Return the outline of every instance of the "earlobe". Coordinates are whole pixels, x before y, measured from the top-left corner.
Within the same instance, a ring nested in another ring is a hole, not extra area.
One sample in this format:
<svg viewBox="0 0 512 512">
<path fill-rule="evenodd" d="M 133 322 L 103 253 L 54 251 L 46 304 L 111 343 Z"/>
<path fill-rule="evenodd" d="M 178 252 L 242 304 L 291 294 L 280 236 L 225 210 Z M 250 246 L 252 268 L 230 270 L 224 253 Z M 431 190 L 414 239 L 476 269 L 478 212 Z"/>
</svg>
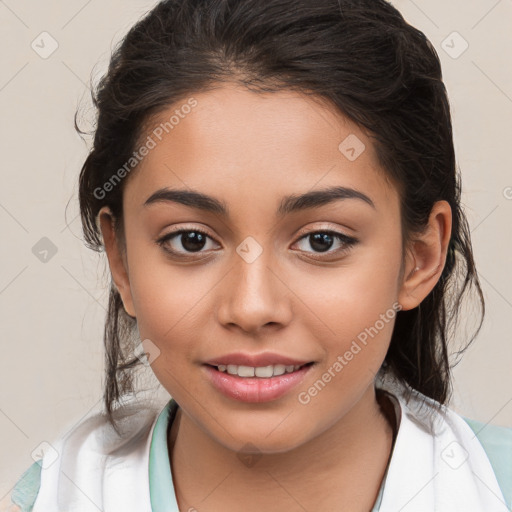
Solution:
<svg viewBox="0 0 512 512">
<path fill-rule="evenodd" d="M 97 218 L 97 223 L 102 236 L 105 250 L 108 260 L 113 282 L 120 294 L 126 313 L 135 318 L 135 312 L 132 299 L 127 261 L 125 252 L 122 250 L 120 241 L 116 238 L 115 225 L 116 220 L 108 207 L 104 205 L 99 212 Z"/>
<path fill-rule="evenodd" d="M 430 214 L 428 223 L 424 231 L 416 235 L 409 245 L 407 253 L 404 275 L 399 294 L 398 301 L 402 306 L 402 310 L 409 310 L 417 307 L 432 290 L 440 278 L 445 265 L 448 247 L 451 235 L 452 219 L 452 213 L 449 203 L 443 200 L 435 203 Z"/>
</svg>

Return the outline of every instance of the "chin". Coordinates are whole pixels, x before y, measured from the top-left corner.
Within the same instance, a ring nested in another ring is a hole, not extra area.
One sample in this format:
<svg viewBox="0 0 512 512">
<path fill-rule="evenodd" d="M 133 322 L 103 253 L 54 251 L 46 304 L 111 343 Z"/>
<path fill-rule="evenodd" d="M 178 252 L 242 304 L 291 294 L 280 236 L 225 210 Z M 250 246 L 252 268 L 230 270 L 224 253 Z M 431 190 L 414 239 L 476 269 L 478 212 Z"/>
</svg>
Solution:
<svg viewBox="0 0 512 512">
<path fill-rule="evenodd" d="M 276 454 L 289 452 L 297 448 L 307 441 L 301 428 L 293 431 L 288 428 L 276 427 L 279 423 L 274 422 L 257 429 L 238 425 L 237 430 L 230 429 L 228 434 L 223 430 L 221 431 L 222 439 L 215 436 L 217 441 L 233 452 L 247 454 Z"/>
</svg>

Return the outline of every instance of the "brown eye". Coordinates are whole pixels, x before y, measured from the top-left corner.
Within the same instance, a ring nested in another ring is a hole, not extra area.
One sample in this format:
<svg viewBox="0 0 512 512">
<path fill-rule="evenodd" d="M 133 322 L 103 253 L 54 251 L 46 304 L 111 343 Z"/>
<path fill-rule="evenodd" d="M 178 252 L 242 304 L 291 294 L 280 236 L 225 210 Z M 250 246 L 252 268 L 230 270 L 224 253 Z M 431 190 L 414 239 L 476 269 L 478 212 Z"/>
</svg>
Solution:
<svg viewBox="0 0 512 512">
<path fill-rule="evenodd" d="M 355 238 L 333 231 L 315 231 L 317 232 L 312 232 L 305 235 L 300 238 L 297 243 L 304 240 L 313 249 L 313 253 L 324 253 L 329 252 L 330 254 L 334 254 L 345 251 L 353 246 L 358 242 Z M 338 247 L 333 250 L 329 250 L 336 245 L 336 240 L 338 243 Z M 306 252 L 312 252 L 305 249 L 300 249 Z"/>
<path fill-rule="evenodd" d="M 176 255 L 205 252 L 203 250 L 211 238 L 208 234 L 201 230 L 197 229 L 181 229 L 168 234 L 159 239 L 157 243 L 163 247 L 167 251 Z"/>
</svg>

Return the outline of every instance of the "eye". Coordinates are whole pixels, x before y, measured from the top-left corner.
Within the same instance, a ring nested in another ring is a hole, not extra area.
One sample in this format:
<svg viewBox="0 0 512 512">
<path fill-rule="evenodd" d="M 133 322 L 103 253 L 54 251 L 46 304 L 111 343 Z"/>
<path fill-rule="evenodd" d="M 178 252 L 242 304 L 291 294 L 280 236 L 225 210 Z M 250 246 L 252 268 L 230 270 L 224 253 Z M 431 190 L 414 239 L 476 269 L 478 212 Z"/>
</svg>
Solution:
<svg viewBox="0 0 512 512">
<path fill-rule="evenodd" d="M 342 233 L 330 230 L 324 230 L 320 231 L 316 231 L 308 233 L 300 238 L 296 243 L 303 241 L 312 248 L 314 253 L 329 253 L 329 255 L 342 253 L 346 252 L 356 244 L 358 240 Z M 337 248 L 330 250 L 334 244 L 335 247 L 337 242 Z M 307 252 L 311 252 L 304 249 Z"/>
<path fill-rule="evenodd" d="M 208 242 L 214 242 L 212 238 L 206 232 L 201 229 L 195 228 L 183 228 L 169 233 L 160 238 L 157 242 L 164 250 L 173 255 L 182 256 L 196 253 L 207 252 L 203 249 L 208 249 Z M 329 255 L 342 253 L 346 252 L 358 242 L 358 240 L 342 233 L 330 230 L 322 230 L 307 233 L 300 238 L 296 243 L 304 242 L 313 249 L 313 253 L 317 254 L 328 253 Z M 311 252 L 304 248 L 300 249 L 305 252 Z M 331 251 L 333 245 L 338 247 Z"/>
<path fill-rule="evenodd" d="M 204 252 L 203 250 L 209 241 L 213 241 L 213 239 L 203 230 L 195 228 L 184 229 L 176 230 L 161 237 L 156 243 L 164 248 L 163 249 L 172 254 L 177 255 L 183 255 Z"/>
</svg>

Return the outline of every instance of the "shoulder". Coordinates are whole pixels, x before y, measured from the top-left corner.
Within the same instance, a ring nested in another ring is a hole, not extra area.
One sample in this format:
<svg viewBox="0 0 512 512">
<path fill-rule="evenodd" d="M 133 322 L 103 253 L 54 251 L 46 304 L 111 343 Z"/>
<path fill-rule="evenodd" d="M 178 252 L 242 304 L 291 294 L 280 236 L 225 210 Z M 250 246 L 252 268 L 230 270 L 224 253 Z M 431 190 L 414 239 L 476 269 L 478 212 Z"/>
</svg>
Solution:
<svg viewBox="0 0 512 512">
<path fill-rule="evenodd" d="M 485 423 L 461 416 L 470 427 L 484 449 L 496 475 L 496 478 L 505 498 L 508 507 L 512 509 L 512 427 L 504 427 Z"/>
<path fill-rule="evenodd" d="M 18 479 L 9 494 L 0 501 L 0 512 L 31 512 L 41 491 L 41 470 L 46 467 L 55 474 L 60 471 L 63 460 L 74 461 L 79 453 L 88 455 L 85 460 L 105 461 L 110 457 L 126 456 L 131 450 L 136 451 L 139 444 L 144 442 L 155 418 L 158 414 L 158 409 L 152 404 L 144 404 L 132 402 L 128 402 L 114 412 L 114 418 L 118 420 L 119 433 L 114 429 L 103 412 L 90 414 L 79 422 L 64 436 L 59 437 L 52 445 L 52 452 L 58 452 L 58 464 L 47 464 L 51 461 L 44 458 L 36 461 L 27 468 Z M 59 479 L 55 477 L 47 480 L 52 485 L 58 485 Z M 57 487 L 50 492 L 58 492 Z"/>
<path fill-rule="evenodd" d="M 10 494 L 4 498 L 0 504 L 0 512 L 31 512 L 40 488 L 40 483 L 41 467 L 39 459 L 25 470 L 16 483 Z"/>
<path fill-rule="evenodd" d="M 380 375 L 381 386 L 395 397 L 400 404 L 401 411 L 406 410 L 414 420 L 415 424 L 420 427 L 423 432 L 435 437 L 438 424 L 436 420 L 441 419 L 441 425 L 448 419 L 450 424 L 462 426 L 468 435 L 462 438 L 475 438 L 483 449 L 491 467 L 508 509 L 512 511 L 512 427 L 503 427 L 468 418 L 411 388 L 393 376 L 392 371 Z"/>
</svg>

